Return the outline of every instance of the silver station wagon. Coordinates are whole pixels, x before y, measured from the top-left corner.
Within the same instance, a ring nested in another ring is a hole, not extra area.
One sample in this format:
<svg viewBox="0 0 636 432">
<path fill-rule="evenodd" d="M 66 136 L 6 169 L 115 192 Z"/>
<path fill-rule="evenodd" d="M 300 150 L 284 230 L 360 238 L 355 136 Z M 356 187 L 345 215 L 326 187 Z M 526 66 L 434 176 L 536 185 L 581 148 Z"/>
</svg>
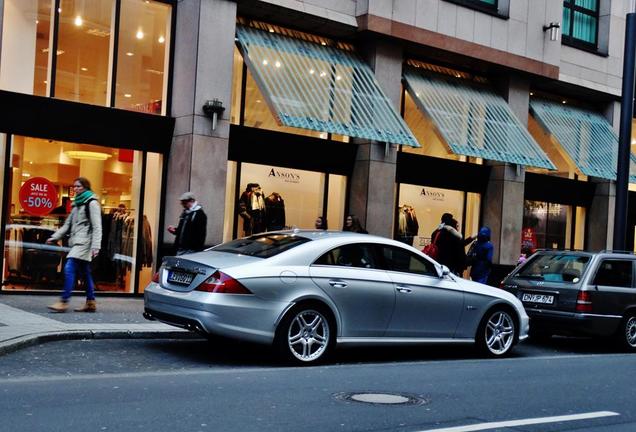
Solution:
<svg viewBox="0 0 636 432">
<path fill-rule="evenodd" d="M 531 320 L 531 335 L 541 339 L 556 334 L 614 337 L 621 347 L 630 351 L 636 351 L 636 286 L 635 282 L 636 262 L 636 255 L 616 252 L 539 251 L 511 273 L 502 283 L 503 288 L 518 297 L 522 301 Z"/>
<path fill-rule="evenodd" d="M 300 364 L 309 364 L 324 360 L 336 345 L 361 345 L 439 343 L 474 343 L 487 355 L 496 357 L 508 354 L 517 341 L 527 338 L 528 318 L 520 301 L 505 291 L 459 278 L 419 251 L 396 241 L 369 235 L 339 232 L 294 230 L 266 233 L 228 242 L 199 253 L 165 258 L 159 271 L 145 290 L 145 317 L 208 335 L 218 335 L 243 340 L 274 345 L 285 359 Z"/>
</svg>

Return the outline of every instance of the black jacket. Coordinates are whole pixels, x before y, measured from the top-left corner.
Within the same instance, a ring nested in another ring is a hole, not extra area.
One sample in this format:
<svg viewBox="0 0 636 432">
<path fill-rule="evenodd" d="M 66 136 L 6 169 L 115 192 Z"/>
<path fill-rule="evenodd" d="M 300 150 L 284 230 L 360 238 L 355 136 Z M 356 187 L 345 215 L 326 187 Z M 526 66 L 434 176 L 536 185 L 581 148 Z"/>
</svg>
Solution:
<svg viewBox="0 0 636 432">
<path fill-rule="evenodd" d="M 465 241 L 458 232 L 454 230 L 452 231 L 446 228 L 438 228 L 432 233 L 431 237 L 432 241 L 437 238 L 436 244 L 438 249 L 438 254 L 436 261 L 448 267 L 450 271 L 456 274 L 460 274 L 466 267 L 466 257 L 464 247 Z M 437 237 L 438 231 L 439 233 L 439 237 Z"/>
<path fill-rule="evenodd" d="M 177 251 L 182 250 L 187 250 L 198 251 L 203 250 L 205 242 L 207 230 L 207 217 L 202 208 L 199 207 L 198 209 L 190 212 L 184 210 L 180 217 L 178 226 L 176 231 L 175 248 Z"/>
</svg>

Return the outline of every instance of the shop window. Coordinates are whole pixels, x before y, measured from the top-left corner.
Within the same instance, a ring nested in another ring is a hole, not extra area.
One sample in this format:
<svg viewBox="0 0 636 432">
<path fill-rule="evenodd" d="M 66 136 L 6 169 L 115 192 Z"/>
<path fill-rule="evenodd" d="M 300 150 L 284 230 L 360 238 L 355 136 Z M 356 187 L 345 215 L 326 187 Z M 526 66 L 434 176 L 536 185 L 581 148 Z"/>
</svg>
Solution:
<svg viewBox="0 0 636 432">
<path fill-rule="evenodd" d="M 6 162 L 10 184 L 7 200 L 7 212 L 4 216 L 5 226 L 5 244 L 3 274 L 3 290 L 61 290 L 63 282 L 63 266 L 68 246 L 66 239 L 55 246 L 44 245 L 47 238 L 62 225 L 72 208 L 73 191 L 71 186 L 74 179 L 81 176 L 88 178 L 102 208 L 103 236 L 100 253 L 94 263 L 93 274 L 98 291 L 133 292 L 137 282 L 135 269 L 138 263 L 145 278 L 151 273 L 156 251 L 154 237 L 158 222 L 159 178 L 161 163 L 160 156 L 149 154 L 146 183 L 150 185 L 143 201 L 149 210 L 141 217 L 139 212 L 142 189 L 143 152 L 137 151 L 17 136 L 13 136 L 11 160 Z M 140 220 L 143 228 L 138 239 Z"/>
<path fill-rule="evenodd" d="M 238 184 L 239 192 L 238 196 L 233 195 L 237 184 L 229 180 L 227 197 L 237 205 L 227 207 L 235 209 L 234 222 L 235 238 L 268 231 L 296 228 L 307 229 L 314 229 L 317 217 L 327 215 L 329 229 L 341 229 L 344 215 L 344 198 L 346 191 L 346 178 L 342 176 L 276 166 L 241 163 Z M 239 171 L 233 164 L 228 168 L 228 173 Z M 225 227 L 226 238 L 230 227 Z"/>
<path fill-rule="evenodd" d="M 406 184 L 399 184 L 399 205 L 397 210 L 396 229 L 395 239 L 420 249 L 430 243 L 433 231 L 437 228 L 444 213 L 451 213 L 458 222 L 460 231 L 467 236 L 477 234 L 479 227 L 479 212 L 481 199 L 479 194 L 439 188 Z"/>
<path fill-rule="evenodd" d="M 156 1 L 134 0 L 122 0 L 120 18 L 115 95 L 115 107 L 155 114 L 165 114 L 166 110 L 165 103 L 168 81 L 167 77 L 169 54 L 171 6 Z"/>
<path fill-rule="evenodd" d="M 2 54 L 0 62 L 0 89 L 23 93 L 44 96 L 48 94 L 47 87 L 49 81 L 52 22 L 51 18 L 52 0 L 5 0 L 2 24 Z"/>
<path fill-rule="evenodd" d="M 596 49 L 598 44 L 599 10 L 599 0 L 564 0 L 563 7 L 562 42 L 566 44 L 584 48 Z"/>
<path fill-rule="evenodd" d="M 109 105 L 107 93 L 110 69 L 109 64 L 112 33 L 112 20 L 115 2 L 111 0 L 96 0 L 88 2 L 78 2 L 74 0 L 61 0 L 60 5 L 58 38 L 55 77 L 55 97 L 67 100 L 105 106 Z"/>
<path fill-rule="evenodd" d="M 585 208 L 569 206 L 563 204 L 525 200 L 524 209 L 521 245 L 521 253 L 528 256 L 538 249 L 584 249 L 585 217 Z"/>
</svg>

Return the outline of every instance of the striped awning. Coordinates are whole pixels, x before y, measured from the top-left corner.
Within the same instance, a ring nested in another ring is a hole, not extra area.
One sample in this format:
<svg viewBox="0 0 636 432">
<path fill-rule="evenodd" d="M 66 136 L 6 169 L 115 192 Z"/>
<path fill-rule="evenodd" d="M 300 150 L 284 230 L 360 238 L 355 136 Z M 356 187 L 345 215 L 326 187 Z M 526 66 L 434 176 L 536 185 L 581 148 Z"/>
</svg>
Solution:
<svg viewBox="0 0 636 432">
<path fill-rule="evenodd" d="M 532 99 L 530 105 L 532 114 L 546 131 L 550 133 L 563 148 L 581 174 L 612 180 L 616 179 L 618 144 L 618 138 L 608 120 L 596 112 L 551 101 L 539 99 Z M 631 172 L 636 173 L 634 162 L 634 156 L 632 155 L 630 164 Z M 636 177 L 630 178 L 630 182 L 634 182 Z"/>
<path fill-rule="evenodd" d="M 416 139 L 404 121 L 380 88 L 370 67 L 359 59 L 352 50 L 344 46 L 333 46 L 271 32 L 263 31 L 252 27 L 237 25 L 237 41 L 244 59 L 270 109 L 281 125 L 325 132 L 383 142 L 420 147 Z"/>
<path fill-rule="evenodd" d="M 407 90 L 414 100 L 420 111 L 429 117 L 435 125 L 446 143 L 455 154 L 542 168 L 555 169 L 554 165 L 511 110 L 506 101 L 489 87 L 486 82 L 477 82 L 436 73 L 426 70 L 409 67 L 405 70 L 404 79 Z"/>
</svg>

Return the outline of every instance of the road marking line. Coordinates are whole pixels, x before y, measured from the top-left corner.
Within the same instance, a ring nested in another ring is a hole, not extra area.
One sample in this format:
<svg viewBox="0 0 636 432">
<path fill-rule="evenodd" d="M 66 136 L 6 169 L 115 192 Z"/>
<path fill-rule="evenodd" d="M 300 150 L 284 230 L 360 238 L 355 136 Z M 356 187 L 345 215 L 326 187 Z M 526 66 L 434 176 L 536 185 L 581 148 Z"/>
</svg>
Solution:
<svg viewBox="0 0 636 432">
<path fill-rule="evenodd" d="M 538 424 L 553 423 L 580 420 L 614 416 L 620 415 L 619 413 L 608 411 L 600 411 L 598 412 L 593 412 L 578 414 L 558 416 L 534 418 L 506 421 L 483 423 L 470 425 L 428 430 L 422 431 L 420 432 L 469 432 L 508 427 L 514 427 Z"/>
</svg>

